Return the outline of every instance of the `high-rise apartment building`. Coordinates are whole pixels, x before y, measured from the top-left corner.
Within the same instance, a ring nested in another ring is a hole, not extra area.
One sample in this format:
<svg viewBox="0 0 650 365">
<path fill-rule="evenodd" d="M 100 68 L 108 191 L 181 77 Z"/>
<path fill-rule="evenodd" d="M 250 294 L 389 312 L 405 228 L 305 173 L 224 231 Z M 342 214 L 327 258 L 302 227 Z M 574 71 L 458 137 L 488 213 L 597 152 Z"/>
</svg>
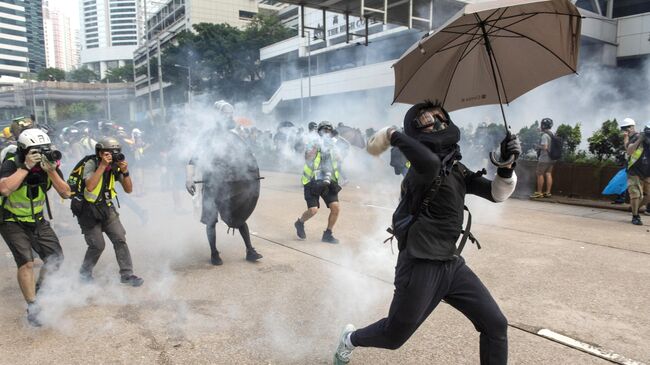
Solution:
<svg viewBox="0 0 650 365">
<path fill-rule="evenodd" d="M 58 8 L 51 6 L 46 2 L 43 9 L 46 58 L 47 67 L 54 67 L 69 71 L 73 69 L 78 65 L 79 59 L 77 47 L 78 39 L 76 30 L 72 26 L 70 17 Z"/>
<path fill-rule="evenodd" d="M 137 48 L 138 40 L 138 8 L 136 0 L 80 0 L 81 36 L 81 64 L 97 72 L 101 77 L 105 76 L 107 70 L 122 66 L 133 61 L 133 51 Z"/>
<path fill-rule="evenodd" d="M 29 72 L 28 45 L 24 2 L 19 0 L 0 0 L 0 85 L 5 85 L 20 81 L 21 74 Z"/>
<path fill-rule="evenodd" d="M 43 15 L 43 7 L 42 0 L 24 0 L 22 1 L 16 1 L 16 3 L 22 2 L 24 4 L 25 12 L 26 31 L 29 53 L 29 64 L 30 72 L 36 73 L 46 67 L 46 62 L 44 36 Z"/>
</svg>

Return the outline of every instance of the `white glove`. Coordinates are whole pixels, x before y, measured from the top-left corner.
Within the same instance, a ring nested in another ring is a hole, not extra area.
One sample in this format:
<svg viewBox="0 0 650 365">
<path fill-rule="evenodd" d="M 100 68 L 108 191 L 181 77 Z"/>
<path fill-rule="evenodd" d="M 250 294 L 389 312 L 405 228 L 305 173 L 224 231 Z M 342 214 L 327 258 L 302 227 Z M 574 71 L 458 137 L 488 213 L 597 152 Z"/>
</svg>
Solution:
<svg viewBox="0 0 650 365">
<path fill-rule="evenodd" d="M 393 127 L 388 126 L 381 129 L 374 134 L 368 141 L 366 149 L 368 153 L 372 155 L 377 156 L 389 149 L 390 145 L 389 132 L 390 129 L 393 129 Z"/>
<path fill-rule="evenodd" d="M 42 161 L 42 156 L 40 152 L 36 150 L 32 150 L 26 155 L 25 160 L 25 165 L 28 170 L 30 170 L 35 166 Z"/>
</svg>

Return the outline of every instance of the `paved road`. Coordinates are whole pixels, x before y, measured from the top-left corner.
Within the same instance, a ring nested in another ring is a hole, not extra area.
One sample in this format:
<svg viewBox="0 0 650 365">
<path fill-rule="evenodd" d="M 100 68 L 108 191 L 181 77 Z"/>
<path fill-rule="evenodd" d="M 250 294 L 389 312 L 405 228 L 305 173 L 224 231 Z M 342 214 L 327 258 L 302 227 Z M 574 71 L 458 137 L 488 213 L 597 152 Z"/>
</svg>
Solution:
<svg viewBox="0 0 650 365">
<path fill-rule="evenodd" d="M 43 292 L 45 328 L 34 330 L 25 325 L 22 299 L 16 286 L 14 265 L 6 247 L 0 245 L 0 364 L 95 363 L 161 364 L 202 363 L 225 364 L 324 364 L 329 361 L 340 327 L 349 321 L 361 327 L 386 315 L 392 294 L 393 269 L 396 257 L 383 242 L 396 198 L 398 179 L 373 179 L 367 184 L 352 180 L 341 193 L 343 211 L 334 234 L 343 242 L 335 247 L 318 241 L 327 219 L 325 210 L 307 224 L 308 240 L 298 242 L 291 224 L 305 207 L 296 176 L 267 172 L 258 208 L 250 221 L 254 244 L 265 257 L 259 264 L 245 263 L 241 238 L 227 234 L 224 225 L 217 230 L 224 266 L 212 268 L 202 225 L 196 220 L 187 194 L 177 209 L 169 193 L 151 193 L 135 200 L 150 211 L 146 225 L 126 207 L 121 208 L 137 273 L 146 278 L 143 288 L 125 288 L 118 283 L 116 262 L 109 244 L 97 268 L 95 285 L 82 285 L 75 279 L 85 245 L 65 206 L 55 203 L 55 225 L 62 237 L 66 260 L 60 273 Z M 484 249 L 468 246 L 464 254 L 468 263 L 490 289 L 511 323 L 524 328 L 546 328 L 585 342 L 591 343 L 638 361 L 650 364 L 650 284 L 650 226 L 633 227 L 625 213 L 516 200 L 497 205 L 469 198 L 474 218 L 474 231 Z M 442 303 L 405 346 L 396 351 L 360 349 L 354 353 L 354 364 L 478 364 L 478 336 L 468 319 Z M 602 360 L 513 327 L 509 328 L 511 364 L 607 364 Z"/>
</svg>

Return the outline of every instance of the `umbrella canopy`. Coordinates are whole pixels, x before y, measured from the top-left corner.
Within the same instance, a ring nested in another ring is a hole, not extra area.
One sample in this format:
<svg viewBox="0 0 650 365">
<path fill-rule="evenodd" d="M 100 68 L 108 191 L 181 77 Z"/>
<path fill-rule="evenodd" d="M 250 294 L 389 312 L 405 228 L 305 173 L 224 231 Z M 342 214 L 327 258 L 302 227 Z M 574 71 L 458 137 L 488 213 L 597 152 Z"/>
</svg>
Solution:
<svg viewBox="0 0 650 365">
<path fill-rule="evenodd" d="M 580 40 L 581 17 L 576 7 L 568 0 L 500 0 L 467 5 L 439 29 L 424 37 L 407 51 L 394 66 L 395 76 L 395 88 L 394 101 L 412 104 L 428 99 L 440 101 L 448 111 L 481 105 L 508 103 L 530 90 L 546 82 L 564 75 L 576 72 Z"/>
<path fill-rule="evenodd" d="M 365 148 L 365 139 L 361 131 L 358 129 L 346 126 L 341 126 L 336 128 L 339 136 L 343 138 L 350 143 L 350 144 L 359 148 Z"/>
</svg>

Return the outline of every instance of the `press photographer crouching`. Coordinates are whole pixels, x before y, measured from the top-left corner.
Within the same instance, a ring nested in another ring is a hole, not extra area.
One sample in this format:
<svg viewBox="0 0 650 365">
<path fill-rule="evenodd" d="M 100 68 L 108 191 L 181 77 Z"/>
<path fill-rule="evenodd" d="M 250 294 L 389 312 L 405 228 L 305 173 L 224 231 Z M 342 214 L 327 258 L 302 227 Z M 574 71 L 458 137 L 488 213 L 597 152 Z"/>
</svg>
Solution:
<svg viewBox="0 0 650 365">
<path fill-rule="evenodd" d="M 73 213 L 77 216 L 79 224 L 88 246 L 80 272 L 83 281 L 93 281 L 92 271 L 99 259 L 105 247 L 104 232 L 113 244 L 118 264 L 120 269 L 121 283 L 137 287 L 143 284 L 143 279 L 133 274 L 131 255 L 126 240 L 126 232 L 120 220 L 113 202 L 117 195 L 115 188 L 116 181 L 120 183 L 127 194 L 132 193 L 133 185 L 128 169 L 128 165 L 118 140 L 112 137 L 105 137 L 97 143 L 95 149 L 95 155 L 86 156 L 75 167 L 68 182 L 73 186 L 77 186 L 78 194 L 83 194 L 83 201 L 80 196 L 73 197 L 74 201 L 81 202 L 79 206 L 72 205 Z M 79 180 L 75 179 L 76 173 L 80 176 Z"/>
<path fill-rule="evenodd" d="M 62 249 L 57 236 L 43 215 L 43 211 L 46 205 L 50 214 L 47 192 L 53 186 L 63 199 L 70 197 L 70 189 L 59 168 L 60 152 L 52 149 L 50 138 L 40 129 L 33 128 L 22 131 L 18 137 L 16 155 L 6 158 L 0 169 L 0 192 L 2 196 L 0 223 L 0 233 L 11 251 L 18 268 L 17 279 L 24 298 L 27 303 L 27 319 L 32 326 L 40 326 L 39 314 L 40 310 L 36 302 L 37 291 L 47 276 L 58 269 L 63 259 Z M 39 278 L 35 281 L 33 269 L 33 251 L 45 262 L 41 268 Z"/>
</svg>

